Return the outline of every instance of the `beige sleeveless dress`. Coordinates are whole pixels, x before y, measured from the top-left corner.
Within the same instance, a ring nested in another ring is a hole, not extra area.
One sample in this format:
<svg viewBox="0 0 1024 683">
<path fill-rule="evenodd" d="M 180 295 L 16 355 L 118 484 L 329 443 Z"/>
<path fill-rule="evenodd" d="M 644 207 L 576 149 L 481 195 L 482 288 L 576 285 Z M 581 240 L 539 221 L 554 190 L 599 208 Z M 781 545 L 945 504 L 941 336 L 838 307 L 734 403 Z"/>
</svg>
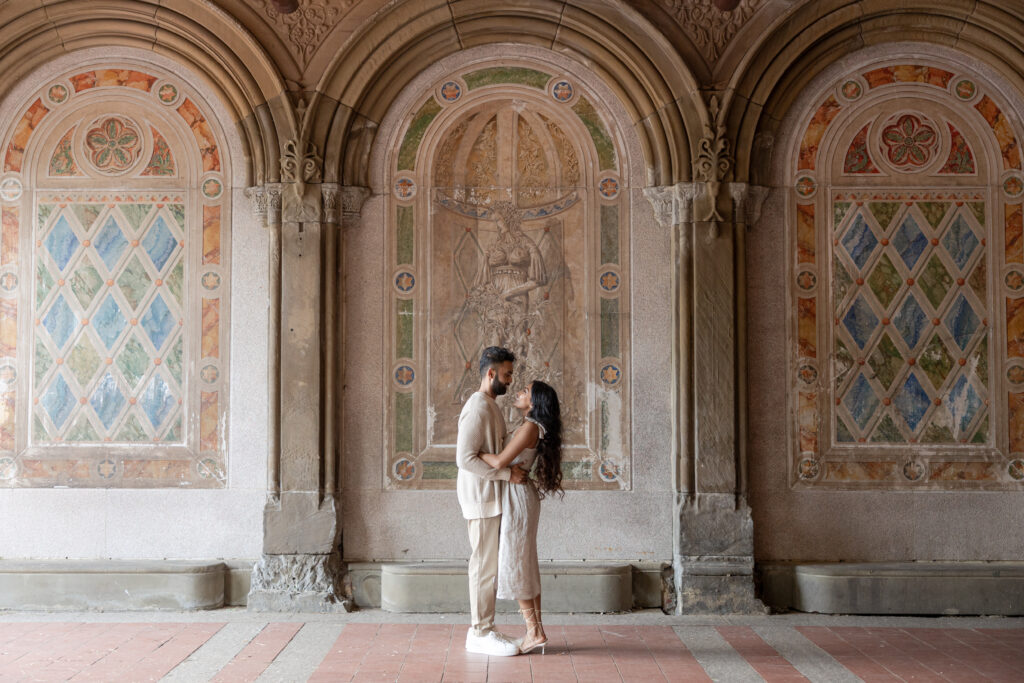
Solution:
<svg viewBox="0 0 1024 683">
<path fill-rule="evenodd" d="M 523 485 L 509 484 L 504 487 L 499 548 L 499 562 L 497 584 L 497 598 L 502 599 L 532 599 L 541 592 L 537 547 L 537 532 L 540 508 L 540 499 L 534 483 L 530 480 Z M 524 449 L 510 464 L 518 465 L 528 470 L 532 467 L 536 454 L 536 448 Z M 539 427 L 541 439 L 544 434 L 544 428 L 534 420 L 526 418 Z"/>
</svg>

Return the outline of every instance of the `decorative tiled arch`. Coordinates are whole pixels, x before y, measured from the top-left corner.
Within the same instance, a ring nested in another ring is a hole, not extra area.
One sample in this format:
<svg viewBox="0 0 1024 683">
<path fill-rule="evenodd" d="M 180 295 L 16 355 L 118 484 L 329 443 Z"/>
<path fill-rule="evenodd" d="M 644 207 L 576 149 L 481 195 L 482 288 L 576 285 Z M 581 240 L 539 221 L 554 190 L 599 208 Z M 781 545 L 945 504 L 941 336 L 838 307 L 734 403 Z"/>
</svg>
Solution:
<svg viewBox="0 0 1024 683">
<path fill-rule="evenodd" d="M 431 88 L 432 92 L 414 107 L 398 137 L 390 172 L 390 222 L 387 257 L 391 275 L 385 384 L 387 392 L 384 480 L 386 488 L 407 489 L 451 488 L 455 483 L 454 443 L 424 440 L 422 421 L 436 410 L 428 389 L 439 381 L 432 377 L 423 336 L 431 334 L 431 277 L 436 278 L 425 252 L 439 220 L 431 218 L 432 212 L 451 211 L 440 218 L 458 223 L 452 270 L 468 302 L 475 294 L 473 274 L 465 272 L 459 254 L 482 249 L 480 226 L 495 219 L 488 205 L 469 202 L 463 197 L 438 195 L 428 171 L 430 156 L 452 139 L 461 138 L 466 121 L 446 114 L 515 92 L 531 101 L 534 108 L 548 107 L 572 118 L 579 134 L 576 139 L 587 151 L 588 171 L 570 182 L 561 196 L 523 208 L 521 215 L 540 250 L 557 248 L 558 232 L 548 232 L 560 214 L 582 202 L 587 204 L 593 242 L 586 267 L 592 282 L 586 283 L 592 297 L 591 330 L 579 345 L 591 344 L 584 369 L 575 377 L 551 380 L 567 403 L 585 397 L 584 422 L 587 442 L 577 441 L 562 451 L 565 488 L 586 489 L 622 489 L 630 487 L 629 408 L 629 278 L 628 199 L 620 175 L 620 151 L 585 85 L 570 77 L 523 65 L 482 66 L 445 77 Z M 476 366 L 483 343 L 466 341 L 460 331 L 467 319 L 465 310 L 452 322 L 452 344 L 459 356 L 457 372 L 442 381 L 452 398 L 473 390 L 479 382 Z M 518 372 L 538 377 L 561 369 L 551 358 L 531 364 L 519 363 Z M 559 295 L 550 283 L 535 295 L 553 303 Z M 550 129 L 554 122 L 538 114 L 537 123 Z M 551 145 L 570 144 L 552 132 Z M 584 176 L 592 186 L 580 187 Z"/>
<path fill-rule="evenodd" d="M 191 88 L 179 78 L 126 68 L 99 68 L 72 72 L 42 87 L 5 139 L 0 199 L 3 235 L 0 241 L 0 459 L 0 486 L 166 486 L 219 487 L 225 485 L 227 385 L 229 198 L 217 135 Z M 141 124 L 94 99 L 90 116 L 73 120 L 60 114 L 99 90 L 116 99 L 120 91 L 142 93 L 131 100 L 151 114 Z M 34 134 L 55 115 L 64 131 L 55 145 L 44 150 Z M 176 138 L 196 147 L 174 149 L 154 120 L 178 120 Z M 39 168 L 25 167 L 30 150 Z M 134 178 L 130 189 L 117 178 Z"/>
<path fill-rule="evenodd" d="M 1024 479 L 1024 287 L 1021 196 L 1024 192 L 1018 134 L 998 103 L 996 93 L 967 72 L 921 64 L 892 64 L 849 75 L 822 97 L 803 131 L 794 157 L 789 286 L 793 325 L 790 332 L 791 412 L 791 481 L 797 486 L 962 488 L 1018 488 Z M 978 148 L 952 121 L 933 121 L 912 108 L 859 124 L 856 116 L 896 91 L 910 103 L 930 99 L 955 112 L 991 138 Z M 831 158 L 819 157 L 827 140 Z M 934 179 L 922 187 L 923 173 Z"/>
</svg>

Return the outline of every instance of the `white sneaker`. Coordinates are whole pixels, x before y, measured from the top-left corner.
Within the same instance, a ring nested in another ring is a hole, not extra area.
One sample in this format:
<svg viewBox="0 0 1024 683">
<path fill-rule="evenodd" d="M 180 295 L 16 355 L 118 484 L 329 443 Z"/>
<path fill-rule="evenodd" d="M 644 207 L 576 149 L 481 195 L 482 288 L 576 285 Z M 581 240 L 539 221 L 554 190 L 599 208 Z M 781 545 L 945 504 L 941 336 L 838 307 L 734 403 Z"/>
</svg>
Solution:
<svg viewBox="0 0 1024 683">
<path fill-rule="evenodd" d="M 504 635 L 496 631 L 491 631 L 481 636 L 474 635 L 471 631 L 467 633 L 465 648 L 468 652 L 493 656 L 514 656 L 519 654 L 519 647 Z"/>
</svg>

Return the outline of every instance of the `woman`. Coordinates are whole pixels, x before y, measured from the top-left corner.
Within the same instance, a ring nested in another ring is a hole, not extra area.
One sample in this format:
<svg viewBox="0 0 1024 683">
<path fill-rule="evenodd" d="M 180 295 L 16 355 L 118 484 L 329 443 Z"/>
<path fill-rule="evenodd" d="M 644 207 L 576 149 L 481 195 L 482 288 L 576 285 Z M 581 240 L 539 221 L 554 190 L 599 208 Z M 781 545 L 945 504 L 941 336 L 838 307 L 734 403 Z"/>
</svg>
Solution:
<svg viewBox="0 0 1024 683">
<path fill-rule="evenodd" d="M 516 431 L 500 454 L 484 454 L 480 457 L 494 469 L 517 465 L 529 471 L 534 466 L 534 478 L 521 485 L 506 485 L 502 505 L 501 534 L 499 544 L 498 599 L 517 599 L 527 627 L 527 633 L 520 646 L 520 652 L 527 653 L 540 646 L 543 655 L 547 640 L 541 620 L 541 587 L 536 542 L 541 498 L 552 492 L 564 496 L 561 484 L 561 424 L 559 399 L 553 388 L 538 379 L 516 394 L 513 405 L 524 417 L 524 422 Z"/>
</svg>

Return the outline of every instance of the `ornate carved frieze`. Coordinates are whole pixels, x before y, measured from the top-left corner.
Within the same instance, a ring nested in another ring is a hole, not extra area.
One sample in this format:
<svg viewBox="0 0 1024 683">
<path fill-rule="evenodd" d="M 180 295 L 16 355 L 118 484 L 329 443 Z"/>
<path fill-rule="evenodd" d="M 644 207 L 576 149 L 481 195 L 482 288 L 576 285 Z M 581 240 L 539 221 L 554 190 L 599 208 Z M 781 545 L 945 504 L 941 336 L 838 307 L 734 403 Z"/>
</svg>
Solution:
<svg viewBox="0 0 1024 683">
<path fill-rule="evenodd" d="M 725 49 L 731 39 L 765 2 L 765 0 L 741 0 L 733 11 L 723 11 L 715 7 L 713 0 L 663 0 L 667 10 L 675 17 L 683 29 L 691 38 L 709 64 L 715 62 Z"/>
<path fill-rule="evenodd" d="M 289 13 L 281 13 L 271 0 L 249 0 L 262 12 L 273 29 L 285 42 L 301 67 L 306 67 L 325 38 L 355 4 L 357 0 L 297 0 L 298 9 Z"/>
</svg>

